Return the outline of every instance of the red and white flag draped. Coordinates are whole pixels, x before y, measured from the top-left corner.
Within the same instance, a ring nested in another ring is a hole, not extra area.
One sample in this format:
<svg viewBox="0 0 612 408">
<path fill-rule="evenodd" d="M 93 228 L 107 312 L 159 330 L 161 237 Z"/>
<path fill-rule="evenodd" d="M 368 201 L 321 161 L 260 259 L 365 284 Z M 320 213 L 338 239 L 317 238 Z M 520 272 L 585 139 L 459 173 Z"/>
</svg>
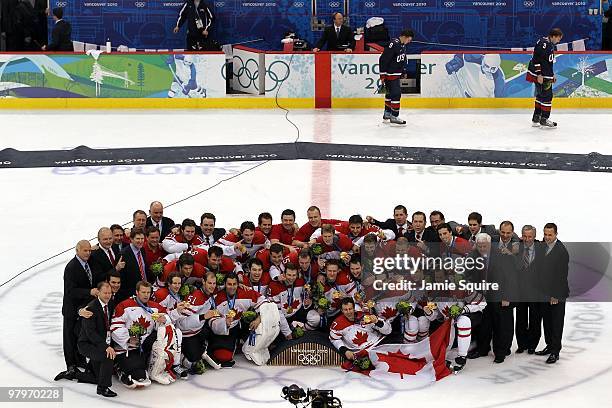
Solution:
<svg viewBox="0 0 612 408">
<path fill-rule="evenodd" d="M 446 352 L 449 344 L 451 327 L 451 321 L 447 320 L 433 333 L 427 338 L 417 343 L 399 344 L 387 344 L 373 347 L 368 350 L 370 359 L 375 369 L 369 372 L 369 376 L 373 378 L 387 379 L 392 378 L 402 379 L 408 381 L 433 382 L 441 379 L 452 373 L 446 365 Z"/>
</svg>

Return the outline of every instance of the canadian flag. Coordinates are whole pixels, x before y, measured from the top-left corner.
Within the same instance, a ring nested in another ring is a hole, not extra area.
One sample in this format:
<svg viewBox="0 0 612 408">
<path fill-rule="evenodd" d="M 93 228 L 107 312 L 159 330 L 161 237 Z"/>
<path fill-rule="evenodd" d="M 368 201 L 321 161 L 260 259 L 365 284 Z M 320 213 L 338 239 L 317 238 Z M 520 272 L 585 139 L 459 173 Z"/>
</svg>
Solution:
<svg viewBox="0 0 612 408">
<path fill-rule="evenodd" d="M 399 344 L 386 344 L 373 347 L 368 350 L 369 357 L 375 369 L 369 372 L 370 377 L 385 379 L 394 378 L 411 381 L 433 382 L 441 379 L 452 373 L 446 365 L 446 352 L 450 338 L 451 320 L 446 320 L 431 336 L 417 343 Z"/>
</svg>

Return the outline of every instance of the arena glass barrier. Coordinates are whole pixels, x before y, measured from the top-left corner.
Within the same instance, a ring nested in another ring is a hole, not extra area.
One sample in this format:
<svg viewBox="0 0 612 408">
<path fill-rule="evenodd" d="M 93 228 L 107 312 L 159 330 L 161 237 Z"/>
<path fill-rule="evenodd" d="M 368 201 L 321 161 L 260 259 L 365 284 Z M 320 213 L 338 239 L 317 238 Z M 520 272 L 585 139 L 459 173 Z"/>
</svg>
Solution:
<svg viewBox="0 0 612 408">
<path fill-rule="evenodd" d="M 364 51 L 351 53 L 262 51 L 237 45 L 229 57 L 220 52 L 198 53 L 175 52 L 135 53 L 107 53 L 97 50 L 86 53 L 0 54 L 0 109 L 135 108 L 274 108 L 280 105 L 286 108 L 382 108 L 383 97 L 376 92 L 379 86 L 378 51 Z M 530 56 L 528 52 L 487 53 L 470 51 L 447 53 L 427 53 L 407 56 L 416 62 L 421 93 L 402 98 L 402 108 L 531 108 L 533 104 L 533 86 L 524 79 Z M 588 52 L 559 52 L 555 66 L 558 79 L 554 86 L 555 108 L 612 108 L 612 53 Z M 462 61 L 450 70 L 448 62 L 453 59 Z"/>
</svg>

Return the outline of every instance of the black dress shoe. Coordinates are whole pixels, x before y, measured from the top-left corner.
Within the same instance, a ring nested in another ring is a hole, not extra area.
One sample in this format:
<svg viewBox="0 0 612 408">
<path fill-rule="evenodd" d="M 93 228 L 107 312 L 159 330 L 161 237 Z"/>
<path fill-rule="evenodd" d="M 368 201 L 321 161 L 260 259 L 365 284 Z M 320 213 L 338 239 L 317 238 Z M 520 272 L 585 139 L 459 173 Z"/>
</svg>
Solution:
<svg viewBox="0 0 612 408">
<path fill-rule="evenodd" d="M 505 360 L 505 356 L 496 356 L 494 360 L 494 363 L 499 364 L 504 362 Z"/>
<path fill-rule="evenodd" d="M 535 354 L 535 349 L 528 349 L 527 351 L 529 355 L 531 355 Z"/>
<path fill-rule="evenodd" d="M 546 364 L 552 364 L 557 363 L 555 362 L 559 360 L 559 354 L 557 353 L 551 353 L 547 360 L 546 359 Z"/>
<path fill-rule="evenodd" d="M 116 393 L 109 388 L 107 387 L 98 387 L 97 390 L 97 394 L 106 397 L 116 397 L 117 395 Z"/>
<path fill-rule="evenodd" d="M 54 381 L 58 381 L 64 379 L 69 380 L 71 381 L 76 379 L 76 367 L 69 367 L 68 370 L 60 372 L 54 379 Z"/>
<path fill-rule="evenodd" d="M 535 352 L 535 355 L 540 356 L 542 356 L 547 355 L 551 353 L 550 349 L 547 347 L 542 350 L 538 351 Z"/>
<path fill-rule="evenodd" d="M 523 348 L 520 347 L 516 350 L 516 354 L 522 354 L 525 350 L 525 348 Z"/>
</svg>

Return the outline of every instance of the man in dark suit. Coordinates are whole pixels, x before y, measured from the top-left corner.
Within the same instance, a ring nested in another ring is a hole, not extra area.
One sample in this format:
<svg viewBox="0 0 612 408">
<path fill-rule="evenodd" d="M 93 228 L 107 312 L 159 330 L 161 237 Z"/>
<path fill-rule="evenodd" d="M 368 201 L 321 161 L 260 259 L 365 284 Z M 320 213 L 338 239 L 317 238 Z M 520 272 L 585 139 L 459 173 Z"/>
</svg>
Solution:
<svg viewBox="0 0 612 408">
<path fill-rule="evenodd" d="M 333 24 L 325 28 L 323 35 L 313 48 L 313 52 L 317 52 L 321 50 L 326 43 L 327 45 L 327 51 L 341 51 L 352 52 L 355 46 L 354 35 L 352 29 L 344 24 L 344 18 L 342 14 L 338 12 L 332 14 Z"/>
<path fill-rule="evenodd" d="M 205 247 L 207 249 L 211 246 L 218 240 L 226 234 L 226 230 L 223 228 L 216 228 L 216 219 L 213 213 L 203 213 L 201 217 L 201 222 L 199 227 L 196 227 L 196 234 L 201 237 Z"/>
<path fill-rule="evenodd" d="M 93 314 L 89 319 L 83 319 L 81 330 L 78 340 L 78 349 L 84 356 L 88 357 L 93 368 L 93 373 L 97 381 L 97 394 L 107 397 L 115 397 L 117 394 L 110 389 L 112 382 L 113 365 L 115 356 L 115 351 L 110 345 L 110 322 L 113 312 L 114 306 L 110 301 L 112 294 L 111 285 L 107 282 L 100 282 L 97 287 L 99 296 L 87 305 L 87 309 Z"/>
<path fill-rule="evenodd" d="M 439 255 L 439 251 L 440 245 L 431 243 L 439 243 L 440 240 L 438 232 L 432 228 L 426 228 L 426 213 L 419 211 L 415 211 L 412 216 L 412 229 L 405 235 L 410 243 L 416 243 L 416 246 L 427 255 L 434 256 Z"/>
<path fill-rule="evenodd" d="M 121 257 L 117 246 L 113 244 L 113 237 L 111 229 L 106 227 L 104 227 L 99 230 L 97 235 L 99 244 L 97 249 L 92 251 L 89 264 L 95 272 L 98 281 L 95 284 L 107 279 L 109 273 L 113 271 L 119 272 L 124 268 L 125 263 Z"/>
<path fill-rule="evenodd" d="M 163 207 L 162 203 L 158 201 L 151 202 L 149 213 L 149 217 L 147 217 L 146 222 L 145 228 L 148 227 L 153 226 L 157 227 L 160 232 L 160 241 L 162 241 L 168 234 L 172 232 L 173 227 L 175 226 L 175 222 L 170 218 L 163 216 Z"/>
<path fill-rule="evenodd" d="M 469 241 L 473 244 L 475 242 L 475 238 L 478 233 L 485 233 L 493 238 L 498 235 L 497 231 L 494 225 L 482 225 L 482 215 L 477 212 L 473 212 L 468 215 L 468 225 L 460 225 L 453 221 L 449 222 L 453 227 L 455 234 Z"/>
<path fill-rule="evenodd" d="M 412 227 L 411 223 L 407 221 L 407 210 L 405 206 L 401 205 L 397 205 L 394 209 L 393 219 L 388 219 L 383 222 L 378 221 L 371 216 L 367 216 L 366 219 L 368 223 L 375 225 L 383 229 L 388 229 L 394 232 L 396 239 L 403 237 L 408 238 L 408 234 Z"/>
<path fill-rule="evenodd" d="M 537 355 L 550 355 L 545 363 L 554 364 L 559 358 L 559 354 L 562 347 L 561 343 L 564 325 L 565 307 L 565 302 L 569 294 L 568 276 L 569 262 L 569 254 L 564 244 L 557 239 L 557 226 L 553 223 L 547 223 L 544 227 L 543 255 L 538 263 L 540 288 L 546 302 L 541 303 L 542 315 L 546 345 L 544 349 L 535 353 Z"/>
<path fill-rule="evenodd" d="M 117 294 L 117 302 L 121 302 L 134 294 L 136 288 L 136 284 L 140 281 L 153 281 L 152 277 L 148 275 L 145 260 L 145 253 L 143 248 L 145 240 L 144 231 L 140 228 L 133 228 L 130 232 L 130 237 L 131 243 L 125 247 L 121 252 L 121 256 L 125 262 L 125 266 L 122 272 L 121 288 Z"/>
<path fill-rule="evenodd" d="M 53 14 L 54 26 L 52 31 L 50 44 L 47 46 L 42 46 L 42 51 L 74 51 L 73 45 L 71 39 L 71 24 L 63 19 L 63 8 L 53 8 Z"/>
<path fill-rule="evenodd" d="M 484 292 L 487 304 L 483 312 L 483 319 L 477 334 L 477 348 L 468 354 L 468 358 L 476 358 L 486 356 L 491 348 L 491 340 L 493 340 L 493 351 L 495 356 L 494 363 L 503 363 L 506 356 L 510 354 L 510 349 L 514 334 L 514 322 L 511 301 L 516 298 L 517 290 L 515 261 L 512 256 L 503 254 L 491 245 L 491 237 L 487 234 L 482 233 L 477 235 L 475 249 L 467 256 L 476 259 L 480 257 L 484 260 L 484 266 L 471 272 L 469 278 L 472 282 L 484 280 L 488 283 L 494 283 L 498 285 L 498 290 L 489 290 Z"/>
<path fill-rule="evenodd" d="M 72 380 L 76 379 L 77 364 L 83 364 L 83 359 L 79 358 L 77 347 L 77 338 L 78 334 L 77 329 L 78 312 L 79 308 L 88 303 L 93 297 L 98 295 L 98 290 L 94 285 L 97 279 L 88 263 L 91 253 L 91 246 L 88 240 L 80 240 L 76 246 L 76 256 L 66 265 L 64 273 L 64 290 L 62 311 L 63 317 L 63 349 L 67 370 L 60 373 L 55 377 L 55 380 L 65 379 Z"/>
<path fill-rule="evenodd" d="M 514 232 L 514 226 L 512 222 L 505 220 L 507 221 L 502 221 L 500 225 L 496 235 L 492 236 L 492 241 L 495 247 L 504 254 L 509 255 L 517 255 L 520 241 L 518 237 Z"/>
</svg>

